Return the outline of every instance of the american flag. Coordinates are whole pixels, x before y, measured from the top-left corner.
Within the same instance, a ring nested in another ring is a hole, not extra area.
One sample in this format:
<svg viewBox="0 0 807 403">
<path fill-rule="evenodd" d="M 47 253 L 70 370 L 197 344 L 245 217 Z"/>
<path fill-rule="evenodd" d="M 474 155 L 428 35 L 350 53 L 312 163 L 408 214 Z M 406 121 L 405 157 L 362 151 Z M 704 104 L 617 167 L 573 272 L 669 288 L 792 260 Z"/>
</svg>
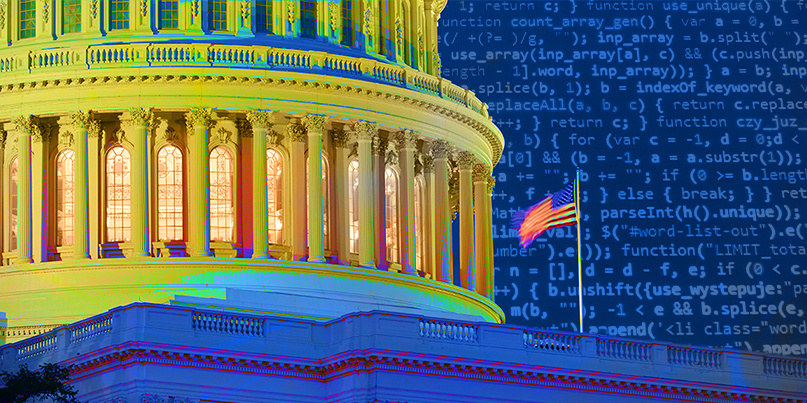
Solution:
<svg viewBox="0 0 807 403">
<path fill-rule="evenodd" d="M 526 248 L 539 236 L 547 229 L 573 225 L 578 222 L 576 213 L 575 192 L 575 181 L 572 181 L 559 191 L 548 196 L 525 211 L 519 211 L 514 213 L 512 219 L 512 228 L 518 229 L 521 247 Z"/>
</svg>

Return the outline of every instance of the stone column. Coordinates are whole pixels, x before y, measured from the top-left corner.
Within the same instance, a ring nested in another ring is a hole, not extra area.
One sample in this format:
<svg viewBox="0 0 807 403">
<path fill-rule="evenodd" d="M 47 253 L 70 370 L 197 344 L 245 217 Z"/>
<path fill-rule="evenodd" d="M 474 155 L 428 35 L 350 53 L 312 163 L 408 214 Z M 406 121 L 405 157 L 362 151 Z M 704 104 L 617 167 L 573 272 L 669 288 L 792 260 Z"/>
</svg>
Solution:
<svg viewBox="0 0 807 403">
<path fill-rule="evenodd" d="M 460 209 L 459 213 L 460 219 L 460 265 L 461 281 L 462 287 L 471 290 L 475 290 L 474 281 L 475 277 L 473 259 L 474 244 L 473 209 L 472 174 L 472 170 L 474 165 L 474 156 L 470 152 L 462 151 L 458 155 L 459 165 L 459 203 Z"/>
<path fill-rule="evenodd" d="M 420 269 L 431 274 L 431 279 L 437 279 L 436 261 L 435 232 L 435 201 L 434 196 L 435 192 L 434 183 L 435 179 L 434 170 L 434 160 L 431 155 L 431 150 L 430 143 L 426 143 L 422 151 L 425 155 L 423 157 L 424 187 L 423 208 L 423 229 L 425 250 L 423 251 L 425 268 Z"/>
<path fill-rule="evenodd" d="M 332 215 L 334 223 L 332 227 L 334 231 L 333 242 L 334 248 L 337 258 L 338 264 L 346 266 L 349 262 L 349 226 L 348 207 L 349 193 L 348 164 L 350 150 L 347 148 L 348 144 L 348 134 L 342 129 L 335 129 L 332 133 L 332 141 L 335 150 L 334 169 L 335 176 L 334 177 L 335 193 L 333 199 L 336 213 Z"/>
<path fill-rule="evenodd" d="M 153 114 L 151 109 L 133 108 L 121 118 L 121 125 L 126 127 L 125 132 L 133 147 L 131 158 L 131 226 L 132 252 L 133 256 L 151 256 L 151 246 L 149 234 L 149 199 L 148 156 L 147 138 L 153 125 Z"/>
<path fill-rule="evenodd" d="M 354 122 L 354 131 L 357 137 L 358 147 L 359 181 L 359 265 L 368 268 L 375 268 L 373 256 L 375 247 L 374 243 L 378 235 L 373 233 L 373 199 L 371 142 L 377 132 L 377 124 L 364 121 Z"/>
<path fill-rule="evenodd" d="M 7 189 L 8 173 L 6 169 L 5 158 L 6 139 L 7 133 L 3 128 L 3 124 L 0 124 L 0 266 L 4 265 L 3 253 L 8 251 L 7 239 L 8 229 L 8 198 L 9 193 Z"/>
<path fill-rule="evenodd" d="M 414 205 L 415 179 L 415 164 L 414 155 L 416 147 L 417 136 L 412 130 L 406 130 L 396 134 L 396 140 L 398 144 L 399 152 L 399 164 L 401 176 L 400 181 L 400 205 L 399 210 L 400 234 L 402 234 L 400 241 L 402 258 L 401 263 L 403 272 L 407 274 L 417 274 L 415 262 L 415 238 L 414 233 L 415 225 L 414 221 L 415 217 Z"/>
<path fill-rule="evenodd" d="M 451 204 L 449 198 L 449 183 L 448 154 L 450 145 L 446 141 L 439 140 L 432 144 L 432 152 L 434 159 L 434 198 L 435 230 L 434 234 L 435 252 L 435 266 L 436 280 L 452 283 L 452 253 L 450 247 L 450 228 L 452 220 Z"/>
<path fill-rule="evenodd" d="M 487 296 L 487 265 L 488 261 L 487 216 L 487 209 L 485 201 L 487 194 L 487 179 L 489 176 L 489 170 L 486 164 L 477 163 L 473 165 L 474 223 L 474 241 L 475 246 L 474 251 L 474 289 L 479 295 Z"/>
<path fill-rule="evenodd" d="M 39 130 L 34 130 L 31 135 L 31 159 L 30 163 L 31 181 L 30 185 L 31 217 L 31 234 L 32 256 L 35 263 L 47 262 L 48 258 L 48 232 L 49 212 L 47 200 L 46 169 L 47 154 L 48 148 L 47 146 L 52 128 L 51 124 L 41 124 L 37 126 Z"/>
<path fill-rule="evenodd" d="M 322 136 L 327 120 L 326 116 L 312 115 L 306 115 L 302 120 L 308 134 L 308 159 L 309 163 L 308 176 L 308 193 L 309 197 L 308 210 L 308 234 L 309 262 L 324 262 L 323 230 L 322 163 Z"/>
<path fill-rule="evenodd" d="M 271 111 L 247 111 L 246 118 L 251 124 L 253 133 L 252 156 L 252 186 L 253 198 L 252 202 L 253 212 L 252 218 L 253 242 L 252 259 L 266 259 L 270 258 L 268 247 L 268 212 L 267 167 L 266 163 L 267 149 L 267 136 L 274 119 Z"/>
<path fill-rule="evenodd" d="M 24 115 L 15 118 L 16 132 L 18 139 L 17 149 L 18 153 L 18 173 L 17 206 L 18 227 L 17 232 L 17 249 L 18 257 L 21 263 L 33 263 L 31 231 L 32 226 L 31 219 L 32 214 L 31 203 L 31 138 L 36 136 L 41 138 L 41 132 L 34 116 Z"/>
<path fill-rule="evenodd" d="M 100 180 L 87 181 L 88 205 L 88 211 L 95 212 L 88 215 L 88 245 L 90 258 L 95 259 L 101 258 L 99 249 L 101 229 L 100 215 L 96 213 L 101 211 Z M 103 171 L 101 168 L 101 152 L 100 141 L 102 129 L 99 121 L 90 119 L 87 126 L 87 137 L 88 155 L 87 153 L 88 178 L 102 178 Z"/>
<path fill-rule="evenodd" d="M 495 177 L 490 176 L 486 178 L 487 182 L 486 191 L 487 196 L 484 201 L 486 210 L 485 219 L 486 217 L 485 228 L 486 228 L 485 239 L 487 246 L 486 272 L 487 296 L 492 302 L 494 299 L 494 277 L 495 273 L 494 268 L 492 230 L 492 194 L 495 184 Z"/>
<path fill-rule="evenodd" d="M 208 142 L 209 130 L 212 124 L 212 110 L 203 108 L 192 108 L 185 116 L 188 137 L 189 161 L 189 169 L 190 175 L 188 202 L 188 227 L 189 241 L 188 254 L 193 257 L 204 257 L 211 256 L 210 245 L 210 228 L 209 224 L 210 204 L 208 195 L 209 189 L 209 165 Z"/>
<path fill-rule="evenodd" d="M 305 145 L 306 136 L 305 127 L 299 123 L 290 123 L 287 128 L 287 133 L 291 141 L 291 209 L 292 216 L 291 235 L 292 259 L 297 261 L 304 260 L 306 253 L 305 249 L 306 245 L 306 211 L 304 207 L 306 204 L 305 149 Z"/>
<path fill-rule="evenodd" d="M 74 259 L 86 259 L 90 257 L 89 251 L 88 222 L 89 213 L 88 206 L 88 177 L 87 173 L 88 167 L 88 130 L 91 120 L 91 113 L 78 111 L 71 114 L 69 118 L 73 126 L 75 159 L 74 180 Z M 97 176 L 95 180 L 97 183 Z"/>
<path fill-rule="evenodd" d="M 388 268 L 386 256 L 387 252 L 386 232 L 385 173 L 386 156 L 388 145 L 388 140 L 377 135 L 372 139 L 372 183 L 373 205 L 372 209 L 373 219 L 373 228 L 372 233 L 376 240 L 374 251 L 374 256 L 375 266 L 384 270 Z"/>
</svg>

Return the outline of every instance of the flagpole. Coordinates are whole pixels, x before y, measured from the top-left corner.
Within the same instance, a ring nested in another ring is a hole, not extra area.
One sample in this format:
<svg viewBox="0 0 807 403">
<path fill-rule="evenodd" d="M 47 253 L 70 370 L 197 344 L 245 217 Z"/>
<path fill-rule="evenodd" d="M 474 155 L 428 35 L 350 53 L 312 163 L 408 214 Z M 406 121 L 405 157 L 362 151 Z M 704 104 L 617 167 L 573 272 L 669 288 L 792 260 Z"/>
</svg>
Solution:
<svg viewBox="0 0 807 403">
<path fill-rule="evenodd" d="M 580 214 L 580 200 L 579 196 L 580 176 L 580 169 L 578 166 L 576 171 L 575 192 L 575 205 L 577 220 L 577 244 L 578 266 L 578 298 L 580 326 L 580 332 L 583 333 L 583 302 L 582 295 L 583 297 L 582 280 L 582 268 L 581 245 L 581 228 L 582 218 Z"/>
</svg>

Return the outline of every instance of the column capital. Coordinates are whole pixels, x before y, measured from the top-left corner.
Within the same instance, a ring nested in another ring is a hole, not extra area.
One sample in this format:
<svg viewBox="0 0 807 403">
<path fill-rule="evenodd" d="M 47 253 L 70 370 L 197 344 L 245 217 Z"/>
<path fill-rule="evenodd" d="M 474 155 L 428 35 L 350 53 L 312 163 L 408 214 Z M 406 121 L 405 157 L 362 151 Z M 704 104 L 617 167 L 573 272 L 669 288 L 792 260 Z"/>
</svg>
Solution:
<svg viewBox="0 0 807 403">
<path fill-rule="evenodd" d="M 246 113 L 246 120 L 249 122 L 253 129 L 257 127 L 258 128 L 270 129 L 273 124 L 275 120 L 274 115 L 272 111 L 260 110 L 251 110 Z"/>
<path fill-rule="evenodd" d="M 102 129 L 99 121 L 97 120 L 91 119 L 93 120 L 90 120 L 87 126 L 87 131 L 89 139 L 90 138 L 99 138 L 102 132 Z"/>
<path fill-rule="evenodd" d="M 431 143 L 431 152 L 432 156 L 436 159 L 440 158 L 447 159 L 452 146 L 447 141 L 441 140 L 437 140 L 432 142 Z"/>
<path fill-rule="evenodd" d="M 385 155 L 389 144 L 388 140 L 379 136 L 372 137 L 372 153 L 375 155 Z"/>
<path fill-rule="evenodd" d="M 432 173 L 434 169 L 434 159 L 435 158 L 430 155 L 424 155 L 422 159 L 423 172 L 427 173 Z"/>
<path fill-rule="evenodd" d="M 21 133 L 29 136 L 33 138 L 38 137 L 40 142 L 42 136 L 41 129 L 38 118 L 32 115 L 21 115 L 14 118 L 13 122 L 17 131 Z"/>
<path fill-rule="evenodd" d="M 458 166 L 460 170 L 469 170 L 473 169 L 474 161 L 475 163 L 475 158 L 473 154 L 467 151 L 460 151 L 457 155 Z"/>
<path fill-rule="evenodd" d="M 93 120 L 91 111 L 83 111 L 79 110 L 73 112 L 69 114 L 69 119 L 72 125 L 76 128 L 80 128 L 84 130 L 89 128 Z"/>
<path fill-rule="evenodd" d="M 321 133 L 323 132 L 328 121 L 328 117 L 323 115 L 308 114 L 303 116 L 302 123 L 306 129 L 310 133 Z"/>
<path fill-rule="evenodd" d="M 397 144 L 399 149 L 415 149 L 416 147 L 418 137 L 418 133 L 411 130 L 408 129 L 395 133 L 394 138 Z"/>
<path fill-rule="evenodd" d="M 485 164 L 481 163 L 475 163 L 473 167 L 473 182 L 485 182 L 487 177 L 489 177 L 490 173 L 489 167 Z"/>
<path fill-rule="evenodd" d="M 154 123 L 154 115 L 151 108 L 130 108 L 128 112 L 124 113 L 121 118 L 121 122 L 136 126 L 140 126 L 148 128 L 152 127 Z"/>
<path fill-rule="evenodd" d="M 209 129 L 213 123 L 213 114 L 211 109 L 207 108 L 192 108 L 187 112 L 185 114 L 185 119 L 189 134 L 192 135 L 194 131 L 197 128 Z"/>
<path fill-rule="evenodd" d="M 353 130 L 358 140 L 372 140 L 378 131 L 378 127 L 377 123 L 370 122 L 364 121 L 356 121 L 353 125 Z"/>
<path fill-rule="evenodd" d="M 252 124 L 247 121 L 249 120 L 241 119 L 236 120 L 236 127 L 240 138 L 252 138 L 253 136 Z"/>
<path fill-rule="evenodd" d="M 7 136 L 7 132 L 1 128 L 0 129 L 0 148 L 4 148 L 5 146 Z"/>
<path fill-rule="evenodd" d="M 346 148 L 348 144 L 350 138 L 349 133 L 342 129 L 334 129 L 331 133 L 332 142 L 335 147 Z"/>
<path fill-rule="evenodd" d="M 306 128 L 300 123 L 290 123 L 287 127 L 287 133 L 290 138 L 292 142 L 304 142 L 306 138 Z"/>
<path fill-rule="evenodd" d="M 495 184 L 496 181 L 494 176 L 489 176 L 487 179 L 487 190 L 488 194 L 492 194 Z"/>
</svg>

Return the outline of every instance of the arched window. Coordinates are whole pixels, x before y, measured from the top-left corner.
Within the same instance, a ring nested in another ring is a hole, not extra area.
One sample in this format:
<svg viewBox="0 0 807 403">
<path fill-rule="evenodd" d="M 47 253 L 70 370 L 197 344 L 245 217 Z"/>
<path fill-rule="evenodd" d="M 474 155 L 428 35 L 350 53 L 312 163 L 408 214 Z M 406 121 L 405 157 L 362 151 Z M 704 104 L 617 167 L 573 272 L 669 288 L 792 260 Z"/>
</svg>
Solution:
<svg viewBox="0 0 807 403">
<path fill-rule="evenodd" d="M 359 166 L 358 161 L 354 160 L 350 162 L 348 169 L 348 175 L 349 185 L 348 194 L 349 216 L 348 220 L 349 224 L 349 253 L 358 253 L 359 225 L 359 210 L 358 206 L 359 198 Z"/>
<path fill-rule="evenodd" d="M 390 168 L 386 168 L 385 173 L 385 204 L 386 208 L 385 215 L 386 241 L 386 250 L 387 260 L 390 262 L 399 263 L 398 234 L 398 205 L 397 201 L 398 197 L 398 182 L 396 173 Z"/>
<path fill-rule="evenodd" d="M 172 145 L 166 145 L 159 150 L 157 160 L 157 192 L 158 196 L 157 207 L 157 215 L 158 237 L 160 241 L 184 240 L 183 226 L 184 222 L 183 173 L 183 157 L 180 149 Z"/>
<path fill-rule="evenodd" d="M 301 16 L 300 21 L 300 36 L 304 38 L 316 39 L 317 35 L 317 21 L 316 17 L 317 9 L 317 0 L 301 0 L 300 3 Z"/>
<path fill-rule="evenodd" d="M 10 176 L 9 180 L 10 184 L 9 194 L 10 220 L 9 231 L 10 229 L 10 250 L 17 250 L 18 218 L 18 206 L 17 202 L 18 196 L 18 159 L 14 158 L 10 165 Z"/>
<path fill-rule="evenodd" d="M 129 0 L 109 0 L 109 30 L 124 29 L 129 29 Z"/>
<path fill-rule="evenodd" d="M 209 174 L 210 182 L 210 225 L 211 241 L 231 242 L 233 240 L 234 218 L 233 158 L 230 152 L 226 149 L 222 147 L 216 147 L 210 154 Z"/>
<path fill-rule="evenodd" d="M 273 0 L 256 0 L 256 32 L 260 33 L 271 34 L 273 33 Z"/>
<path fill-rule="evenodd" d="M 423 184 L 421 179 L 417 178 L 415 181 L 414 198 L 414 225 L 415 247 L 415 263 L 418 270 L 425 272 L 424 259 L 425 246 L 423 214 L 423 202 L 424 198 L 423 193 Z"/>
<path fill-rule="evenodd" d="M 330 240 L 328 235 L 329 223 L 329 208 L 330 204 L 328 180 L 328 166 L 324 154 L 321 158 L 322 173 L 321 182 L 322 205 L 323 235 L 324 240 L 323 245 L 326 249 L 330 248 Z M 309 159 L 306 155 L 306 178 L 308 178 L 309 170 Z M 306 206 L 309 202 L 308 188 L 306 185 Z M 310 218 L 307 207 L 306 207 L 306 214 L 307 222 Z"/>
<path fill-rule="evenodd" d="M 74 184 L 75 152 L 72 150 L 64 150 L 57 156 L 56 163 L 56 246 L 69 245 L 74 243 Z"/>
<path fill-rule="evenodd" d="M 280 153 L 273 149 L 266 149 L 267 179 L 267 202 L 268 224 L 268 242 L 278 244 L 282 242 L 282 234 L 283 218 L 282 211 L 283 205 L 282 201 L 283 197 L 282 192 L 282 169 L 283 161 Z"/>
<path fill-rule="evenodd" d="M 106 160 L 106 188 L 107 192 L 106 203 L 106 214 L 107 242 L 120 242 L 129 241 L 131 237 L 131 161 L 129 152 L 121 146 L 116 146 L 109 151 Z"/>
</svg>

